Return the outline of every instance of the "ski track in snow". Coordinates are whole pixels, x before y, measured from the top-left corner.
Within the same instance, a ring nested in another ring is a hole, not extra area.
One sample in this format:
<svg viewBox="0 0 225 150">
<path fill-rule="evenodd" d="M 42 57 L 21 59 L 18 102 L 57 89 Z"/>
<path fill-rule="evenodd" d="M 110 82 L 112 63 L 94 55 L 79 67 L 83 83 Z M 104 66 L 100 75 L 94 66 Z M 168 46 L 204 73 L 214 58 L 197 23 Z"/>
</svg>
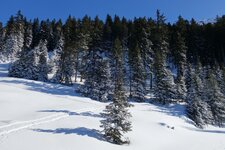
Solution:
<svg viewBox="0 0 225 150">
<path fill-rule="evenodd" d="M 0 126 L 0 136 L 5 136 L 12 133 L 25 129 L 29 128 L 33 126 L 39 125 L 56 121 L 70 116 L 70 114 L 64 113 L 58 113 L 48 116 L 33 120 L 23 121 L 16 122 L 6 125 Z M 98 110 L 102 108 L 102 106 L 94 109 L 92 108 L 88 108 L 76 110 L 76 113 L 81 113 L 87 111 L 93 111 Z"/>
<path fill-rule="evenodd" d="M 52 115 L 47 116 L 40 118 L 32 120 L 22 121 L 15 122 L 7 125 L 0 126 L 0 136 L 2 140 L 3 138 L 9 134 L 25 129 L 38 125 L 44 124 L 56 121 L 70 116 L 70 114 L 61 112 L 62 113 L 56 113 Z M 87 108 L 75 110 L 76 113 L 81 113 L 87 111 L 93 111 L 98 110 L 102 108 L 102 106 L 97 106 L 96 104 L 94 105 L 98 108 Z M 2 72 L 7 71 L 7 68 L 3 67 L 0 67 L 0 74 L 1 78 L 0 81 L 4 79 L 8 79 L 9 78 L 2 73 Z M 0 83 L 6 86 L 8 86 L 20 89 L 22 88 L 16 87 L 7 83 Z M 74 100 L 69 96 L 60 96 L 60 93 L 59 95 L 55 95 L 55 96 L 69 99 Z M 90 102 L 82 101 L 77 99 L 75 100 L 84 103 L 94 104 L 94 102 Z M 35 82 L 31 80 L 27 80 L 31 83 L 35 83 Z M 23 79 L 15 79 L 18 80 L 25 80 Z M 33 91 L 36 92 L 41 92 L 39 91 Z M 27 87 L 28 89 L 30 88 L 28 87 Z M 47 82 L 46 84 L 48 84 Z"/>
</svg>

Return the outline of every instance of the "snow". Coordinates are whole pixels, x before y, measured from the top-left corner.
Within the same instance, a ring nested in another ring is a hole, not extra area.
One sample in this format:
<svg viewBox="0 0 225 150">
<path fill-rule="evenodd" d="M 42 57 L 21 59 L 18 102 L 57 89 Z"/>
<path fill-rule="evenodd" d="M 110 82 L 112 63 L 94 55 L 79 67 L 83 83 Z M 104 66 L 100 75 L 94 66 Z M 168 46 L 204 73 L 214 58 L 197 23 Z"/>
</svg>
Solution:
<svg viewBox="0 0 225 150">
<path fill-rule="evenodd" d="M 69 87 L 61 85 L 7 77 L 7 64 L 0 64 L 0 150 L 26 150 L 30 149 L 35 150 L 45 149 L 64 150 L 80 149 L 85 150 L 105 149 L 110 150 L 166 150 L 198 150 L 202 149 L 207 150 L 221 150 L 225 149 L 225 129 L 209 126 L 203 130 L 196 128 L 193 124 L 184 114 L 184 105 L 180 104 L 174 105 L 161 106 L 156 104 L 144 103 L 133 103 L 134 107 L 130 108 L 132 116 L 133 130 L 126 135 L 130 138 L 131 144 L 121 146 L 109 143 L 104 140 L 101 135 L 101 128 L 99 127 L 101 118 L 100 114 L 107 103 L 101 103 L 81 96 L 74 92 L 74 87 Z"/>
</svg>

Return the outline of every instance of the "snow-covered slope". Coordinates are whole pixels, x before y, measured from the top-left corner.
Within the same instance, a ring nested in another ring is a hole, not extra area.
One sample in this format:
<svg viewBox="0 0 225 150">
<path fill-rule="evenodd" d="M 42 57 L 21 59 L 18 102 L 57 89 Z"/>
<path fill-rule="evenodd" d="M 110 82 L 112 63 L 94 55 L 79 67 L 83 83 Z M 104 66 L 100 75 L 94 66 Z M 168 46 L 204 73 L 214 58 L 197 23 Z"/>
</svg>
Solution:
<svg viewBox="0 0 225 150">
<path fill-rule="evenodd" d="M 132 115 L 133 131 L 127 134 L 131 141 L 131 145 L 126 145 L 120 146 L 109 143 L 103 140 L 99 131 L 101 130 L 99 121 L 102 119 L 100 113 L 104 108 L 106 104 L 94 101 L 90 99 L 80 96 L 74 92 L 74 88 L 55 84 L 46 83 L 6 77 L 7 73 L 7 64 L 0 64 L 0 150 L 86 150 L 134 150 L 202 150 L 225 150 L 225 129 L 212 127 L 202 130 L 195 127 L 184 115 L 184 107 L 180 105 L 161 106 L 145 103 L 133 103 L 134 107 L 130 108 Z"/>
</svg>

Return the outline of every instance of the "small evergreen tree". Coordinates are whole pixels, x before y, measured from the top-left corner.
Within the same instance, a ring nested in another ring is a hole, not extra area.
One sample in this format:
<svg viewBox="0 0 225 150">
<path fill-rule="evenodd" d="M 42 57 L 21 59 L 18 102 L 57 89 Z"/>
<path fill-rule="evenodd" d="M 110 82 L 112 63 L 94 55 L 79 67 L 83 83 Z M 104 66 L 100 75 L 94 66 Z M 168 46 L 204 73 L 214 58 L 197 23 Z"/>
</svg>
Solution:
<svg viewBox="0 0 225 150">
<path fill-rule="evenodd" d="M 9 71 L 8 76 L 11 77 L 23 78 L 33 80 L 38 80 L 38 66 L 37 68 L 38 62 L 38 55 L 36 49 L 31 50 L 27 49 L 24 49 L 22 52 L 20 57 L 17 61 L 13 62 L 9 69 Z"/>
</svg>

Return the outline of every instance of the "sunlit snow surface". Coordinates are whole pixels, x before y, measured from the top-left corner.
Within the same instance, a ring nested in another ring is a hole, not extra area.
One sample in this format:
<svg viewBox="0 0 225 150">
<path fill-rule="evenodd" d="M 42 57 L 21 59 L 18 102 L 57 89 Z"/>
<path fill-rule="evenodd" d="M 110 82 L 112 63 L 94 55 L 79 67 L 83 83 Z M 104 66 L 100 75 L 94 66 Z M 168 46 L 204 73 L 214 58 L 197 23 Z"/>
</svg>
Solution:
<svg viewBox="0 0 225 150">
<path fill-rule="evenodd" d="M 133 116 L 132 121 L 133 131 L 127 134 L 131 141 L 130 145 L 119 146 L 107 142 L 102 138 L 100 124 L 101 117 L 100 113 L 104 108 L 107 103 L 102 103 L 80 96 L 74 92 L 74 87 L 68 87 L 60 85 L 7 77 L 7 64 L 0 64 L 0 150 L 89 150 L 175 150 L 225 150 L 225 128 L 208 127 L 203 130 L 196 128 L 192 123 L 184 114 L 184 105 L 175 105 L 163 106 L 144 103 L 132 103 L 135 105 L 130 110 Z"/>
</svg>

